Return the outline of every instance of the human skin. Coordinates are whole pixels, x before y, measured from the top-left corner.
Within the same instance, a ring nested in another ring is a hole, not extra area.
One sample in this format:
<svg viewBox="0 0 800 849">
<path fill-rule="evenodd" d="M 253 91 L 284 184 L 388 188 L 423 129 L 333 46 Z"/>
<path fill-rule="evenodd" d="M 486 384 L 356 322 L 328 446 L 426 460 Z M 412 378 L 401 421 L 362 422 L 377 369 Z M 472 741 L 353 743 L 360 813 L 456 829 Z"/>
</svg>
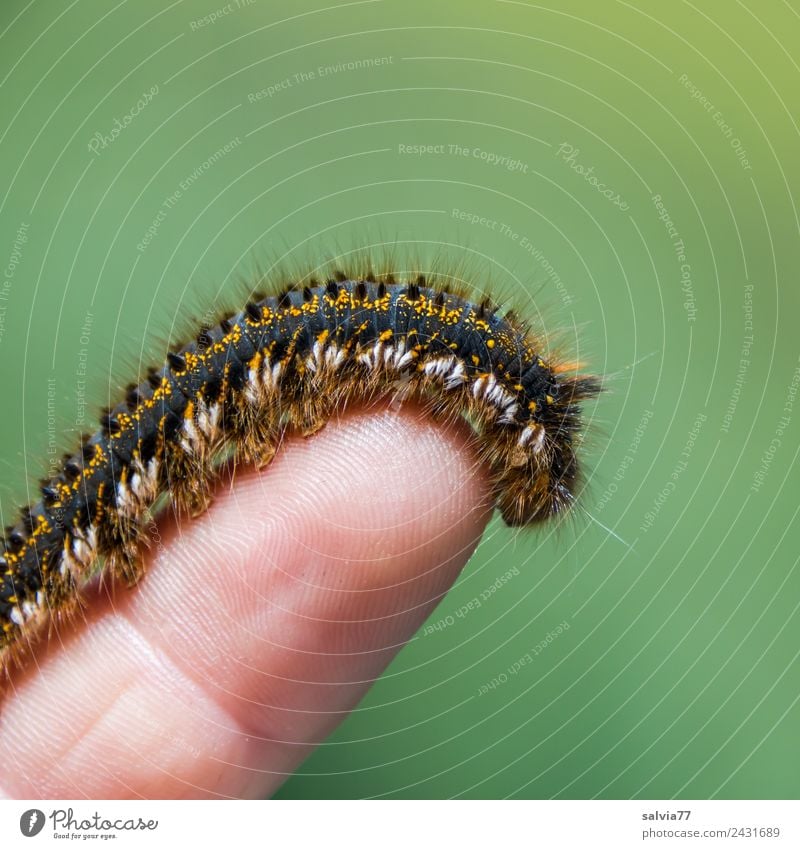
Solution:
<svg viewBox="0 0 800 849">
<path fill-rule="evenodd" d="M 0 698 L 0 794 L 13 798 L 234 798 L 269 796 L 348 714 L 449 589 L 476 546 L 491 513 L 488 476 L 476 462 L 464 423 L 445 427 L 428 419 L 411 404 L 397 410 L 381 407 L 340 417 L 309 439 L 289 438 L 266 470 L 241 469 L 219 481 L 211 509 L 193 521 L 162 520 L 147 558 L 147 574 L 135 590 L 97 585 L 88 592 L 80 623 L 64 626 L 36 647 L 22 669 L 13 671 Z"/>
</svg>

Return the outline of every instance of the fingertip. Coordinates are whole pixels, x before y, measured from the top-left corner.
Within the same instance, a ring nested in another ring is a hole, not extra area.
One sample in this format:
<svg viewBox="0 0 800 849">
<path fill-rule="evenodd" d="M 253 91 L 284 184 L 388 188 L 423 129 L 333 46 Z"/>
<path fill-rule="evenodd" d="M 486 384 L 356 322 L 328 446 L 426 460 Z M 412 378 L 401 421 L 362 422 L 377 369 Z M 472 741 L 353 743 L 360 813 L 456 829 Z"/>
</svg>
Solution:
<svg viewBox="0 0 800 849">
<path fill-rule="evenodd" d="M 354 706 L 448 590 L 472 552 L 491 513 L 488 478 L 473 449 L 470 431 L 462 421 L 443 427 L 409 404 L 396 411 L 386 407 L 351 412 L 334 420 L 311 439 L 289 438 L 266 470 L 240 469 L 218 484 L 211 509 L 193 522 L 162 523 L 145 578 L 134 590 L 92 600 L 85 630 L 65 639 L 65 650 L 42 651 L 38 673 L 22 679 L 11 723 L 50 703 L 55 684 L 71 711 L 49 713 L 50 735 L 70 740 L 70 757 L 59 770 L 42 769 L 50 754 L 46 735 L 26 739 L 22 758 L 13 743 L 14 728 L 4 723 L 0 755 L 41 767 L 18 776 L 13 790 L 31 795 L 74 796 L 82 778 L 68 767 L 114 760 L 113 778 L 92 781 L 94 795 L 162 795 L 259 795 L 272 791 Z M 143 715 L 162 718 L 172 744 L 166 748 L 158 721 L 131 727 L 127 740 L 124 718 L 136 715 L 139 700 Z M 73 668 L 91 669 L 91 678 L 111 699 L 98 714 L 96 693 Z M 69 716 L 96 717 L 90 733 L 76 735 Z M 115 651 L 120 639 L 132 644 L 133 633 L 141 651 Z M 159 686 L 155 666 L 168 670 L 169 686 Z M 193 708 L 190 725 L 182 724 L 189 692 Z M 126 657 L 125 680 L 118 684 L 120 655 Z M 130 754 L 128 777 L 121 752 Z M 211 729 L 194 735 L 190 728 Z"/>
</svg>

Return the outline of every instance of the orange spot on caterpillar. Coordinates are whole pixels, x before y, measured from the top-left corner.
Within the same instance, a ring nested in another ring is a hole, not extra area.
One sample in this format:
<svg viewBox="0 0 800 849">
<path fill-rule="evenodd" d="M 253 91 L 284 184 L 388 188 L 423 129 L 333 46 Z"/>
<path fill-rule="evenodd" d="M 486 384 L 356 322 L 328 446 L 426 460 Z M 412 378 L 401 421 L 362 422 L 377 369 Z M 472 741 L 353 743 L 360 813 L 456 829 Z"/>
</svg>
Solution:
<svg viewBox="0 0 800 849">
<path fill-rule="evenodd" d="M 566 361 L 564 362 L 556 362 L 551 367 L 554 373 L 558 374 L 574 372 L 578 372 L 587 366 L 583 361 Z"/>
</svg>

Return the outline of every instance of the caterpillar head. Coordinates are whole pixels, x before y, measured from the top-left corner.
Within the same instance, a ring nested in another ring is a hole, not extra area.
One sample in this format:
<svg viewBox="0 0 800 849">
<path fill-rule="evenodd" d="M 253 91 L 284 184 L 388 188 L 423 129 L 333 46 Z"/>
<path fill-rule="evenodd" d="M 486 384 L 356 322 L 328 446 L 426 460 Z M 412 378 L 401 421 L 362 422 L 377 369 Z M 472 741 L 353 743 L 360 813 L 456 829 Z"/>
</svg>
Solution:
<svg viewBox="0 0 800 849">
<path fill-rule="evenodd" d="M 559 390 L 554 403 L 547 408 L 546 414 L 515 427 L 508 428 L 500 438 L 501 450 L 494 462 L 496 503 L 505 522 L 511 526 L 532 526 L 563 513 L 573 504 L 580 479 L 580 465 L 576 450 L 582 428 L 582 419 L 579 401 L 596 395 L 600 390 L 598 380 L 590 377 L 579 377 L 559 381 Z"/>
</svg>

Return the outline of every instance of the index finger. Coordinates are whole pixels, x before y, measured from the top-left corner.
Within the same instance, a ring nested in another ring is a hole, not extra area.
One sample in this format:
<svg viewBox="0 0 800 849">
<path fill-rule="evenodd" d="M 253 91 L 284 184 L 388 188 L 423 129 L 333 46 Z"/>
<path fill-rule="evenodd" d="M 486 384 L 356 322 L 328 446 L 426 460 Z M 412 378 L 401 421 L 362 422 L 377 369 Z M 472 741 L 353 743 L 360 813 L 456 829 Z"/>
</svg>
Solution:
<svg viewBox="0 0 800 849">
<path fill-rule="evenodd" d="M 265 473 L 249 469 L 220 484 L 212 508 L 198 520 L 179 526 L 167 523 L 140 587 L 134 593 L 117 590 L 113 598 L 97 593 L 87 609 L 87 624 L 61 632 L 60 641 L 36 650 L 35 667 L 15 676 L 0 713 L 0 787 L 14 797 L 69 798 L 260 796 L 272 792 L 354 707 L 446 592 L 473 551 L 491 512 L 488 479 L 476 462 L 464 423 L 445 430 L 410 407 L 344 415 L 310 440 L 290 439 Z"/>
</svg>

